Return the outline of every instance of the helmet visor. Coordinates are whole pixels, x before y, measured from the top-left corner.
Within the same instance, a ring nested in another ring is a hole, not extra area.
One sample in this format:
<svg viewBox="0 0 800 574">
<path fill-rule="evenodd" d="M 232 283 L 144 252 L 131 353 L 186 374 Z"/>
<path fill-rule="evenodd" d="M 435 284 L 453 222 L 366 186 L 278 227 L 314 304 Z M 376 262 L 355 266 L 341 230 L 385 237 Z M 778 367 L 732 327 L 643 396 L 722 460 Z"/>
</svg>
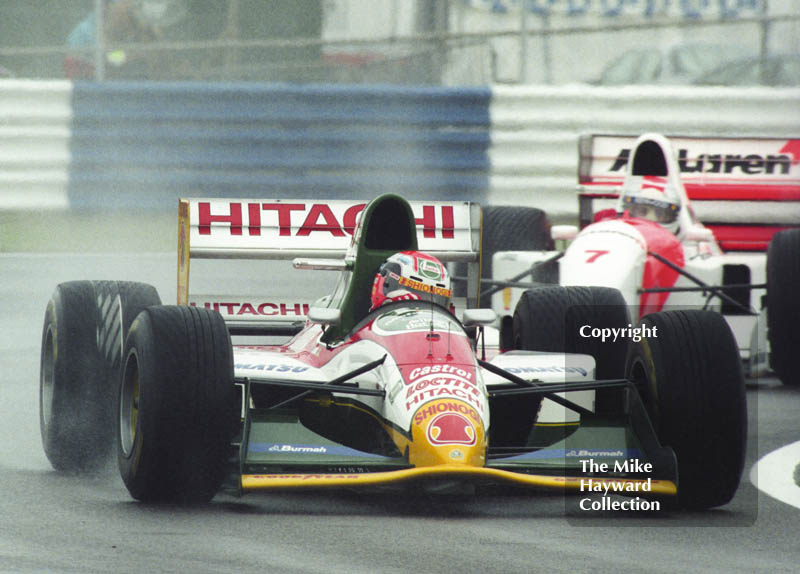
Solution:
<svg viewBox="0 0 800 574">
<path fill-rule="evenodd" d="M 627 196 L 624 201 L 625 205 L 628 209 L 630 216 L 645 219 L 662 224 L 669 224 L 675 222 L 678 216 L 678 205 L 670 202 L 650 198 L 631 196 Z"/>
</svg>

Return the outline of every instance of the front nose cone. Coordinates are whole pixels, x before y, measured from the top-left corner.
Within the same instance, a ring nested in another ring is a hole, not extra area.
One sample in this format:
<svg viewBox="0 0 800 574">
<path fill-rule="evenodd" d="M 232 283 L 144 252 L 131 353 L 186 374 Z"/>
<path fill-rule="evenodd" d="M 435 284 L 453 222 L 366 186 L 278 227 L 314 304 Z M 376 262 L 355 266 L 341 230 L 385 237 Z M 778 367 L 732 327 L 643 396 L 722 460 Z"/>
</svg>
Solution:
<svg viewBox="0 0 800 574">
<path fill-rule="evenodd" d="M 447 464 L 460 464 L 472 466 L 485 466 L 486 439 L 484 427 L 478 412 L 467 403 L 457 400 L 440 399 L 426 403 L 415 412 L 411 428 L 412 441 L 409 447 L 409 462 L 417 467 Z"/>
</svg>

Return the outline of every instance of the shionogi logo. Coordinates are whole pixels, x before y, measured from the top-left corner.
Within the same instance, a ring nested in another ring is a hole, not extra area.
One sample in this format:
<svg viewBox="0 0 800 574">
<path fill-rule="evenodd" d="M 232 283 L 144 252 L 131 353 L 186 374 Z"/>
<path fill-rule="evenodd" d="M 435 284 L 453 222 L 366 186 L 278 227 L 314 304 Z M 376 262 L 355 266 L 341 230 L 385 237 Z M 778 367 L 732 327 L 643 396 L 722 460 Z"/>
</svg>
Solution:
<svg viewBox="0 0 800 574">
<path fill-rule="evenodd" d="M 439 415 L 434 418 L 429 425 L 427 430 L 429 442 L 434 445 L 455 444 L 472 445 L 476 445 L 476 433 L 473 424 L 465 417 L 457 413 L 451 412 L 447 412 Z"/>
</svg>

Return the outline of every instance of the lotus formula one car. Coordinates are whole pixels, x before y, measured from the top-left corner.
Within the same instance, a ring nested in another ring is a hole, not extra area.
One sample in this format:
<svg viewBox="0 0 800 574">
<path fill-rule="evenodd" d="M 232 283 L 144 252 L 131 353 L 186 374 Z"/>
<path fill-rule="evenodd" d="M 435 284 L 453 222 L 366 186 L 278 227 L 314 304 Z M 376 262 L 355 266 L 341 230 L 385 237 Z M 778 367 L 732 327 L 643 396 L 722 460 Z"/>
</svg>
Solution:
<svg viewBox="0 0 800 574">
<path fill-rule="evenodd" d="M 529 291 L 515 316 L 515 349 L 502 353 L 485 349 L 484 326 L 495 321 L 494 311 L 478 308 L 481 208 L 473 203 L 415 202 L 387 194 L 367 203 L 336 201 L 182 200 L 179 207 L 178 305 L 162 305 L 154 288 L 139 283 L 82 281 L 60 284 L 45 313 L 41 368 L 41 426 L 45 452 L 56 469 L 85 470 L 97 467 L 111 451 L 131 496 L 146 501 L 203 502 L 224 489 L 238 494 L 279 489 L 382 486 L 445 492 L 471 490 L 488 485 L 621 495 L 623 501 L 666 502 L 684 507 L 705 508 L 726 504 L 736 492 L 744 462 L 746 414 L 744 387 L 734 339 L 720 315 L 700 310 L 650 314 L 637 330 L 658 329 L 658 339 L 640 339 L 628 353 L 602 342 L 563 352 L 584 323 L 602 328 L 629 312 L 618 292 L 607 288 L 550 286 Z M 291 259 L 298 269 L 339 271 L 340 277 L 333 291 L 313 301 L 195 294 L 190 287 L 190 262 L 203 259 Z M 454 301 L 444 262 L 464 262 L 468 268 L 467 296 Z M 289 336 L 288 342 L 270 345 L 263 337 Z"/>
<path fill-rule="evenodd" d="M 667 309 L 687 308 L 708 309 L 723 314 L 733 330 L 750 376 L 764 374 L 770 367 L 785 384 L 800 385 L 800 367 L 797 350 L 800 346 L 800 227 L 800 141 L 782 139 L 668 138 L 652 133 L 638 137 L 594 135 L 582 137 L 579 147 L 580 213 L 582 229 L 572 226 L 554 226 L 551 237 L 570 243 L 563 250 L 496 250 L 492 267 L 492 307 L 500 317 L 500 347 L 512 348 L 513 314 L 527 287 L 514 283 L 530 275 L 538 282 L 555 282 L 565 286 L 603 286 L 619 289 L 636 318 Z M 596 203 L 608 206 L 594 213 Z M 503 225 L 514 226 L 507 217 Z"/>
</svg>

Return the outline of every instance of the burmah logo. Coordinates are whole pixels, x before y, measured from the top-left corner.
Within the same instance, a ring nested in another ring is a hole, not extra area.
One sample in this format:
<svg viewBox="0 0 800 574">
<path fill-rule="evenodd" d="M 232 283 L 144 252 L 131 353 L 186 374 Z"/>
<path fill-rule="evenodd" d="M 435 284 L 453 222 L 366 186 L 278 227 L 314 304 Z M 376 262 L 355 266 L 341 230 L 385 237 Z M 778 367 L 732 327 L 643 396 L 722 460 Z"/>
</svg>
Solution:
<svg viewBox="0 0 800 574">
<path fill-rule="evenodd" d="M 471 445 L 476 444 L 476 432 L 471 422 L 465 417 L 456 413 L 449 412 L 441 414 L 434 418 L 428 427 L 428 438 L 431 444 L 436 445 L 454 444 Z"/>
</svg>

